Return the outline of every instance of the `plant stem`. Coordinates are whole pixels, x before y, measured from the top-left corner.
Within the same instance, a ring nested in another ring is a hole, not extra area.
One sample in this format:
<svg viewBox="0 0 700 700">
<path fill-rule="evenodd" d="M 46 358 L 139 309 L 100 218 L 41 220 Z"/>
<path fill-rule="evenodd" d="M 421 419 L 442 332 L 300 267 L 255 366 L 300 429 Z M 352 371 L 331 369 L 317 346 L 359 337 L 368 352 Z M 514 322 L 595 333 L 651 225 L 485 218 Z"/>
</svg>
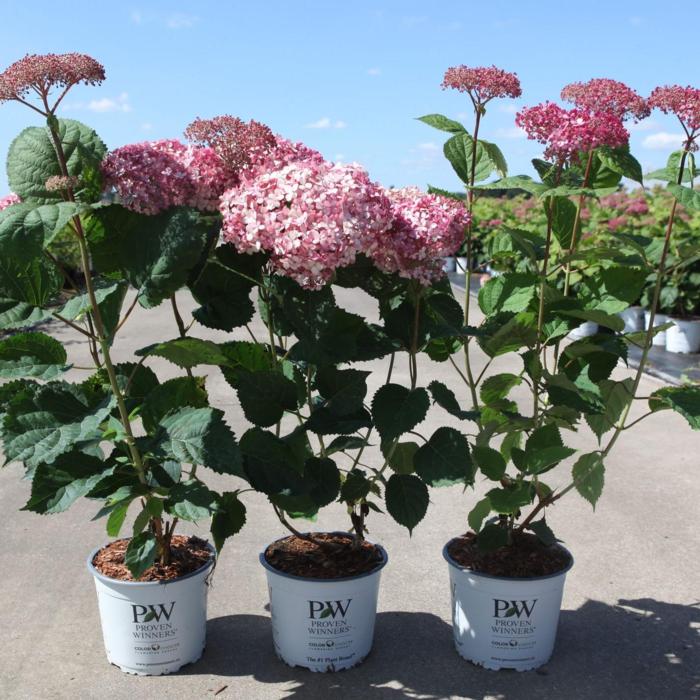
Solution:
<svg viewBox="0 0 700 700">
<path fill-rule="evenodd" d="M 187 335 L 187 330 L 177 305 L 175 293 L 173 293 L 170 298 L 172 308 L 174 316 L 179 332 L 181 338 L 185 338 Z M 186 373 L 189 379 L 193 381 L 193 374 L 191 368 L 185 367 Z"/>
</svg>

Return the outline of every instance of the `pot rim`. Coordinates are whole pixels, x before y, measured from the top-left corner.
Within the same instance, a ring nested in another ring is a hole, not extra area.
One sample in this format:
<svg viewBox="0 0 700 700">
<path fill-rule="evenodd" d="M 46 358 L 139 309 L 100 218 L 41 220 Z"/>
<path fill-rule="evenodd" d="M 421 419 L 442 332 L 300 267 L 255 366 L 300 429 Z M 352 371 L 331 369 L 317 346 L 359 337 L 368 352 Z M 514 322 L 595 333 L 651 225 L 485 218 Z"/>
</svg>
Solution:
<svg viewBox="0 0 700 700">
<path fill-rule="evenodd" d="M 329 579 L 299 576 L 278 570 L 271 565 L 265 558 L 265 552 L 270 545 L 266 545 L 264 549 L 259 555 L 259 561 L 265 569 L 279 576 L 298 581 L 304 581 L 316 583 L 330 584 L 335 583 L 353 581 L 373 575 L 380 572 L 388 562 L 388 554 L 382 545 L 377 543 L 372 542 L 373 545 L 378 548 L 382 558 L 381 562 L 374 568 L 367 572 L 353 576 Z M 321 531 L 312 533 L 303 533 L 306 534 L 321 534 L 348 535 L 347 532 L 338 531 L 326 532 Z M 286 535 L 275 540 L 271 544 L 282 541 L 293 535 Z"/>
<path fill-rule="evenodd" d="M 195 576 L 199 575 L 209 567 L 213 568 L 216 563 L 217 557 L 215 548 L 207 540 L 206 544 L 212 555 L 211 559 L 196 570 L 177 578 L 168 580 L 146 581 L 125 581 L 107 576 L 98 571 L 92 563 L 95 556 L 98 552 L 112 542 L 129 539 L 130 538 L 118 538 L 95 548 L 89 555 L 86 562 L 89 573 L 94 577 L 106 583 L 115 583 L 126 586 L 135 587 L 143 587 L 173 584 Z"/>
<path fill-rule="evenodd" d="M 449 565 L 463 572 L 465 572 L 476 577 L 516 583 L 519 582 L 527 582 L 542 581 L 558 577 L 566 574 L 573 567 L 574 561 L 573 556 L 569 550 L 558 542 L 556 546 L 565 551 L 569 557 L 569 564 L 563 569 L 552 574 L 542 576 L 530 577 L 513 577 L 499 576 L 475 571 L 456 562 L 448 553 L 448 546 L 458 537 L 452 537 L 444 546 L 442 552 L 445 559 Z"/>
</svg>

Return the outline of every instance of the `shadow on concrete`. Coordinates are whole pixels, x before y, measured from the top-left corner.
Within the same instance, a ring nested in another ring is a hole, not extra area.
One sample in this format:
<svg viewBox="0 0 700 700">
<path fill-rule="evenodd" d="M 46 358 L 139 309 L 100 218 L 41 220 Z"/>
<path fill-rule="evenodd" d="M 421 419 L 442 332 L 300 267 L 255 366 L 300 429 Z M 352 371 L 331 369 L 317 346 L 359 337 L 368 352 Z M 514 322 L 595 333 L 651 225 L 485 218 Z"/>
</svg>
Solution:
<svg viewBox="0 0 700 700">
<path fill-rule="evenodd" d="M 453 647 L 451 627 L 437 616 L 425 613 L 387 612 L 378 614 L 374 650 L 360 667 L 335 674 L 316 674 L 284 665 L 273 653 L 268 616 L 234 615 L 209 620 L 207 649 L 201 661 L 182 673 L 195 674 L 214 674 L 226 677 L 250 676 L 262 684 L 285 684 L 280 698 L 377 698 L 383 700 L 418 698 L 575 699 L 598 700 L 606 698 L 644 700 L 686 699 L 700 697 L 700 605 L 684 606 L 649 599 L 621 600 L 614 606 L 591 600 L 576 611 L 562 611 L 557 646 L 548 667 L 527 674 L 510 671 L 492 672 L 472 665 L 458 657 Z"/>
</svg>

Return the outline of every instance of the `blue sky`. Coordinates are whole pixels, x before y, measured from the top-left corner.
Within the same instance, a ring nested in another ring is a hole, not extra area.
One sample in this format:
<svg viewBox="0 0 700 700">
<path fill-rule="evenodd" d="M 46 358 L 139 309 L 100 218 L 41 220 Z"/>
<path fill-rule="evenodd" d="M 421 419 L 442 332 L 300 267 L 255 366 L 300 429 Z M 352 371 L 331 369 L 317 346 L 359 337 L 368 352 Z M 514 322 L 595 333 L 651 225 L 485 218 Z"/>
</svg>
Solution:
<svg viewBox="0 0 700 700">
<path fill-rule="evenodd" d="M 647 0 L 589 1 L 585 6 L 547 0 L 514 0 L 415 2 L 411 0 L 345 3 L 307 0 L 255 2 L 228 1 L 170 2 L 32 1 L 4 0 L 0 40 L 0 68 L 29 53 L 80 51 L 92 55 L 106 65 L 107 81 L 99 88 L 77 88 L 66 98 L 63 116 L 82 120 L 94 127 L 110 147 L 143 140 L 179 136 L 192 118 L 227 113 L 264 122 L 285 136 L 317 148 L 329 159 L 360 162 L 384 185 L 430 184 L 456 189 L 459 183 L 441 154 L 443 135 L 413 118 L 433 111 L 470 120 L 467 97 L 439 89 L 444 70 L 453 64 L 494 65 L 518 72 L 524 90 L 521 100 L 493 102 L 484 123 L 483 137 L 497 141 L 508 159 L 511 173 L 532 173 L 529 159 L 540 155 L 539 145 L 526 141 L 514 126 L 515 108 L 557 97 L 563 84 L 598 76 L 623 80 L 645 95 L 659 83 L 700 84 L 697 41 L 687 29 L 698 27 L 700 7 L 693 2 Z M 680 142 L 678 125 L 657 112 L 632 132 L 632 150 L 646 168 L 658 167 Z M 31 112 L 15 104 L 0 106 L 0 150 L 3 154 L 21 127 L 39 122 Z M 8 189 L 4 169 L 0 176 L 0 195 Z"/>
</svg>

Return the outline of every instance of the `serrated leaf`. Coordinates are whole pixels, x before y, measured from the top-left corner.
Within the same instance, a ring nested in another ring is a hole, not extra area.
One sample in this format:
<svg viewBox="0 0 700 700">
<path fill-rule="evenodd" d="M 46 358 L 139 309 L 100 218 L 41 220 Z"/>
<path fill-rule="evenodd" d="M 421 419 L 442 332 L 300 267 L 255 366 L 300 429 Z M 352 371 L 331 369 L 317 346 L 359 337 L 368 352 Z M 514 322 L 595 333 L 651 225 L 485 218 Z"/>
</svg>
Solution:
<svg viewBox="0 0 700 700">
<path fill-rule="evenodd" d="M 157 550 L 157 543 L 153 534 L 149 531 L 145 531 L 134 537 L 130 541 L 126 550 L 124 561 L 134 579 L 138 580 L 155 561 Z"/>
<path fill-rule="evenodd" d="M 573 467 L 572 475 L 576 489 L 594 508 L 602 492 L 604 484 L 604 466 L 600 453 L 595 452 L 581 455 Z"/>
<path fill-rule="evenodd" d="M 410 441 L 408 442 L 400 442 L 392 444 L 387 457 L 390 468 L 396 473 L 401 474 L 410 474 L 415 472 L 415 456 L 420 446 L 415 442 Z"/>
<path fill-rule="evenodd" d="M 516 313 L 527 309 L 535 297 L 537 290 L 537 275 L 526 273 L 508 273 L 491 279 L 480 289 L 478 297 L 479 306 L 486 316 L 499 312 L 512 312 Z"/>
<path fill-rule="evenodd" d="M 468 520 L 469 527 L 476 533 L 478 533 L 484 520 L 491 513 L 491 505 L 488 498 L 484 498 L 479 501 L 469 513 Z"/>
<path fill-rule="evenodd" d="M 466 132 L 464 126 L 460 123 L 444 116 L 440 114 L 429 114 L 416 118 L 419 120 L 439 130 L 454 133 Z"/>
<path fill-rule="evenodd" d="M 522 507 L 531 503 L 533 498 L 533 493 L 530 482 L 520 481 L 506 488 L 495 488 L 488 491 L 486 495 L 489 500 L 494 511 L 501 514 L 516 514 Z"/>
<path fill-rule="evenodd" d="M 495 481 L 499 481 L 504 476 L 506 469 L 506 462 L 500 452 L 487 446 L 476 445 L 472 447 L 472 459 L 483 474 L 488 478 Z"/>
<path fill-rule="evenodd" d="M 133 500 L 129 498 L 118 503 L 112 508 L 106 523 L 106 530 L 109 537 L 118 537 L 126 517 L 129 507 Z"/>
<path fill-rule="evenodd" d="M 156 356 L 161 357 L 184 369 L 190 369 L 199 365 L 230 365 L 229 359 L 219 346 L 214 342 L 193 337 L 184 337 L 162 342 L 139 349 L 134 353 L 138 356 Z"/>
<path fill-rule="evenodd" d="M 67 356 L 63 345 L 52 337 L 40 332 L 28 332 L 16 334 L 0 341 L 0 379 L 13 379 L 23 377 L 33 377 L 45 380 L 51 379 L 64 372 L 69 368 L 66 366 Z"/>
<path fill-rule="evenodd" d="M 436 487 L 453 485 L 457 483 L 468 484 L 472 483 L 474 476 L 474 472 L 467 438 L 456 429 L 448 427 L 441 427 L 436 430 L 427 442 L 419 448 L 414 457 L 414 461 L 416 473 L 429 485 Z"/>
<path fill-rule="evenodd" d="M 426 514 L 429 501 L 429 496 L 427 487 L 416 475 L 392 474 L 387 483 L 385 495 L 387 510 L 394 520 L 408 529 L 410 534 Z"/>
<path fill-rule="evenodd" d="M 553 546 L 557 541 L 557 539 L 553 532 L 549 527 L 544 518 L 532 522 L 528 525 L 528 529 L 530 529 L 545 546 Z"/>
<path fill-rule="evenodd" d="M 465 184 L 470 184 L 471 176 L 472 153 L 474 149 L 474 140 L 466 133 L 458 133 L 446 141 L 443 148 L 445 156 L 451 164 L 456 173 Z M 487 179 L 496 168 L 487 151 L 480 141 L 476 146 L 476 165 L 474 183 Z"/>
<path fill-rule="evenodd" d="M 505 398 L 514 387 L 522 384 L 522 378 L 517 375 L 510 373 L 501 373 L 488 377 L 482 384 L 480 390 L 480 394 L 482 401 L 486 404 L 490 404 Z"/>
<path fill-rule="evenodd" d="M 383 440 L 393 439 L 411 430 L 426 417 L 429 406 L 429 396 L 425 389 L 419 388 L 411 390 L 397 384 L 386 384 L 375 393 L 372 403 L 372 415 L 376 426 Z"/>
<path fill-rule="evenodd" d="M 262 427 L 269 427 L 280 421 L 285 411 L 294 411 L 297 407 L 297 390 L 296 385 L 279 371 L 266 371 L 250 372 L 242 370 L 237 374 L 236 389 L 245 417 L 252 423 Z"/>
<path fill-rule="evenodd" d="M 186 521 L 196 521 L 208 518 L 216 510 L 217 495 L 206 487 L 202 482 L 196 479 L 186 481 L 175 484 L 168 492 L 168 512 Z"/>
<path fill-rule="evenodd" d="M 353 369 L 339 369 L 332 366 L 319 368 L 316 377 L 316 387 L 325 401 L 324 405 L 333 415 L 342 416 L 354 413 L 362 409 L 367 390 L 367 378 L 371 373 Z"/>
<path fill-rule="evenodd" d="M 244 504 L 239 500 L 237 492 L 225 492 L 218 497 L 216 512 L 212 516 L 211 529 L 212 535 L 217 552 L 220 552 L 226 540 L 240 531 L 246 522 L 246 509 Z"/>
<path fill-rule="evenodd" d="M 676 387 L 667 387 L 654 391 L 649 398 L 649 406 L 652 411 L 656 411 L 669 408 L 683 416 L 686 420 L 692 429 L 696 430 L 700 429 L 700 386 L 691 385 Z"/>
<path fill-rule="evenodd" d="M 358 468 L 353 468 L 346 476 L 340 490 L 339 501 L 351 504 L 364 499 L 369 495 L 371 487 L 371 482 L 367 479 L 365 471 Z"/>
<path fill-rule="evenodd" d="M 458 403 L 454 393 L 444 383 L 434 380 L 427 386 L 435 403 L 452 415 L 463 420 L 477 420 L 479 416 L 478 411 L 468 411 L 462 410 Z"/>
<path fill-rule="evenodd" d="M 685 207 L 692 210 L 700 210 L 700 193 L 689 187 L 672 183 L 667 186 L 668 191 Z"/>
<path fill-rule="evenodd" d="M 144 427 L 148 433 L 154 434 L 160 421 L 171 412 L 184 407 L 203 408 L 208 405 L 208 396 L 204 385 L 205 377 L 176 377 L 156 386 L 146 394 L 140 413 Z"/>
</svg>

